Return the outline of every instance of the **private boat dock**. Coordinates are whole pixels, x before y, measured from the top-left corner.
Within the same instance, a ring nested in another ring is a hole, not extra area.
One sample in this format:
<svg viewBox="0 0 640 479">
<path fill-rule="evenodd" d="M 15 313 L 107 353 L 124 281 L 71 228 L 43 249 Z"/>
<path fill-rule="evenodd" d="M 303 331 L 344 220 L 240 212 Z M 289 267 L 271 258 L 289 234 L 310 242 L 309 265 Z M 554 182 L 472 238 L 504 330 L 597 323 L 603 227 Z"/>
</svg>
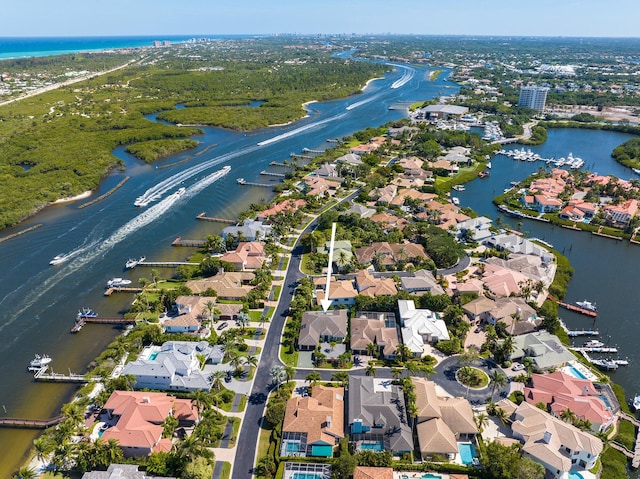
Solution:
<svg viewBox="0 0 640 479">
<path fill-rule="evenodd" d="M 269 172 L 265 170 L 262 170 L 260 173 L 261 175 L 270 176 L 281 178 L 285 178 L 286 175 L 281 173 Z"/>
<path fill-rule="evenodd" d="M 242 185 L 253 186 L 264 187 L 273 188 L 274 184 L 269 184 L 253 182 L 246 181 L 244 178 L 238 178 L 237 180 L 238 184 Z"/>
<path fill-rule="evenodd" d="M 273 161 L 268 164 L 271 166 L 283 167 L 288 168 L 293 168 L 293 165 L 290 165 L 290 164 Z"/>
<path fill-rule="evenodd" d="M 91 317 L 84 317 L 82 318 L 76 318 L 74 326 L 70 330 L 71 333 L 77 333 L 83 328 L 85 324 L 89 323 L 100 324 L 135 324 L 137 319 L 131 318 L 113 318 Z"/>
<path fill-rule="evenodd" d="M 196 216 L 196 219 L 206 221 L 218 222 L 232 224 L 236 224 L 237 222 L 236 220 L 228 219 L 227 218 L 211 217 L 206 216 L 206 212 L 203 212 Z"/>
<path fill-rule="evenodd" d="M 0 427 L 13 428 L 36 429 L 45 429 L 58 424 L 66 418 L 62 415 L 46 420 L 41 420 L 17 418 L 0 418 Z"/>
<path fill-rule="evenodd" d="M 588 316 L 595 317 L 597 316 L 597 312 L 571 304 L 565 303 L 558 300 L 555 300 L 559 306 L 561 306 L 571 311 L 574 311 Z"/>
<path fill-rule="evenodd" d="M 83 375 L 71 373 L 70 370 L 68 375 L 51 372 L 47 373 L 49 366 L 45 366 L 34 373 L 34 378 L 36 381 L 65 383 L 85 383 L 93 381 L 95 382 L 102 381 L 100 376 L 87 377 Z"/>
<path fill-rule="evenodd" d="M 618 353 L 618 349 L 615 347 L 572 347 L 573 350 L 583 353 L 585 352 L 590 353 Z"/>
<path fill-rule="evenodd" d="M 192 240 L 182 239 L 181 237 L 177 237 L 171 244 L 172 246 L 181 247 L 201 247 L 205 246 L 206 242 L 207 241 L 201 240 Z"/>
<path fill-rule="evenodd" d="M 569 337 L 588 336 L 599 336 L 599 331 L 595 330 L 566 330 L 567 333 Z"/>
<path fill-rule="evenodd" d="M 110 296 L 115 293 L 139 293 L 143 291 L 143 289 L 138 287 L 110 287 L 105 291 L 104 296 Z M 97 318 L 87 318 L 90 319 L 99 319 Z"/>
</svg>

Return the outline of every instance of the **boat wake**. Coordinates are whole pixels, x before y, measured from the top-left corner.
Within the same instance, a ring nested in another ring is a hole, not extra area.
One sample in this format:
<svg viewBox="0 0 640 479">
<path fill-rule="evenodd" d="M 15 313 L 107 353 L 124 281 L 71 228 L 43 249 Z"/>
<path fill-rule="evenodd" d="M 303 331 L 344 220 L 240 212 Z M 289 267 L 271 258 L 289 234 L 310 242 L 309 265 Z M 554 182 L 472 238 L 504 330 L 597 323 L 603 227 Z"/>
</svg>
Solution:
<svg viewBox="0 0 640 479">
<path fill-rule="evenodd" d="M 323 125 L 334 121 L 346 116 L 346 113 L 342 113 L 332 117 L 294 129 L 292 130 L 272 138 L 257 143 L 257 146 L 265 146 L 274 143 L 278 142 L 291 137 L 303 132 L 319 128 Z"/>
<path fill-rule="evenodd" d="M 371 102 L 375 100 L 382 95 L 380 94 L 376 94 L 371 97 L 357 102 L 349 105 L 344 109 L 349 111 Z"/>
<path fill-rule="evenodd" d="M 187 189 L 182 188 L 138 215 L 119 228 L 115 232 L 105 239 L 97 238 L 86 239 L 83 245 L 64 255 L 67 259 L 53 275 L 45 277 L 54 268 L 45 270 L 34 277 L 38 287 L 29 291 L 26 283 L 15 290 L 0 301 L 0 308 L 4 303 L 17 305 L 17 309 L 10 312 L 5 307 L 6 319 L 0 326 L 0 331 L 15 321 L 24 313 L 41 297 L 46 294 L 56 285 L 107 252 L 130 235 L 163 216 L 180 200 L 190 198 L 230 172 L 231 166 L 225 167 L 205 177 Z M 21 292 L 24 287 L 26 293 Z M 58 299 L 54 297 L 52 303 Z"/>
<path fill-rule="evenodd" d="M 405 70 L 401 78 L 397 80 L 391 85 L 390 89 L 395 89 L 399 88 L 403 86 L 407 83 L 412 80 L 415 75 L 415 70 L 406 66 L 402 65 L 394 64 L 389 64 L 397 68 L 400 68 Z"/>
</svg>

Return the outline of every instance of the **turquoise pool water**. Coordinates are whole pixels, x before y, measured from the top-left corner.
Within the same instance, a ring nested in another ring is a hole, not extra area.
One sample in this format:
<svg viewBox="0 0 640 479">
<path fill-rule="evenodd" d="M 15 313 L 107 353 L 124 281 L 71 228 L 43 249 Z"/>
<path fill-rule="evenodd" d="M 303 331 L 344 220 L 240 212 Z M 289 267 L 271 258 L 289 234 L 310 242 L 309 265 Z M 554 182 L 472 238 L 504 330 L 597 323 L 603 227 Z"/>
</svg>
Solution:
<svg viewBox="0 0 640 479">
<path fill-rule="evenodd" d="M 423 475 L 422 474 L 422 479 L 442 479 L 442 476 L 433 474 L 431 473 L 427 473 Z"/>
<path fill-rule="evenodd" d="M 570 471 L 569 474 L 569 479 L 583 479 L 583 476 L 578 472 L 574 471 Z"/>
<path fill-rule="evenodd" d="M 318 473 L 317 473 L 316 473 L 294 472 L 292 475 L 292 479 L 322 479 L 322 475 Z"/>
<path fill-rule="evenodd" d="M 286 447 L 285 449 L 287 453 L 298 453 L 300 448 L 300 443 L 298 442 L 288 442 L 286 443 Z"/>
<path fill-rule="evenodd" d="M 471 465 L 473 462 L 473 458 L 476 457 L 476 453 L 472 443 L 458 443 L 458 447 L 461 458 L 462 463 L 465 465 Z"/>
<path fill-rule="evenodd" d="M 98 433 L 98 437 L 102 437 L 105 431 L 104 429 L 99 429 Z"/>
<path fill-rule="evenodd" d="M 154 352 L 150 354 L 149 359 L 150 361 L 155 360 L 156 356 L 157 358 L 158 352 Z"/>
<path fill-rule="evenodd" d="M 380 452 L 384 450 L 383 444 L 379 442 L 375 443 L 362 443 L 360 447 L 361 450 L 371 450 Z"/>
<path fill-rule="evenodd" d="M 578 379 L 588 379 L 587 377 L 576 368 L 572 365 L 568 365 L 565 370 L 568 374 Z"/>
</svg>

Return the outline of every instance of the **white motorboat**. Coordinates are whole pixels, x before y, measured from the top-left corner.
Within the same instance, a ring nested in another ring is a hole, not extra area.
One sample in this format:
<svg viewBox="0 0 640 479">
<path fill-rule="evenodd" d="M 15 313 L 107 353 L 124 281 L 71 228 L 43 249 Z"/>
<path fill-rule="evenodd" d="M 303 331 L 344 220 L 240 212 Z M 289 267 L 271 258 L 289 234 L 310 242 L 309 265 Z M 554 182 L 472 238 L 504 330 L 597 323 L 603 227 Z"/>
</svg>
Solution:
<svg viewBox="0 0 640 479">
<path fill-rule="evenodd" d="M 584 347 L 591 348 L 599 348 L 604 346 L 605 344 L 602 342 L 598 340 L 590 340 L 584 343 Z"/>
<path fill-rule="evenodd" d="M 37 354 L 36 354 L 34 359 L 30 362 L 29 368 L 28 368 L 30 371 L 39 370 L 51 363 L 52 360 L 53 359 L 45 354 L 41 356 Z"/>
<path fill-rule="evenodd" d="M 134 268 L 141 263 L 145 261 L 146 257 L 142 255 L 139 259 L 131 258 L 126 262 L 125 267 L 125 268 L 130 269 Z"/>
<path fill-rule="evenodd" d="M 453 186 L 452 185 L 452 190 L 453 189 L 457 191 L 465 191 L 465 186 L 458 184 Z"/>
<path fill-rule="evenodd" d="M 451 200 L 452 204 L 457 205 L 455 206 L 459 206 L 460 204 L 460 202 L 458 198 L 456 197 L 452 197 Z"/>
<path fill-rule="evenodd" d="M 591 311 L 597 311 L 597 308 L 596 303 L 593 303 L 585 299 L 585 300 L 576 302 L 577 305 L 582 308 Z"/>
<path fill-rule="evenodd" d="M 492 167 L 492 165 L 490 161 L 488 163 L 487 161 L 486 167 L 489 169 L 493 168 Z"/>
<path fill-rule="evenodd" d="M 66 261 L 67 257 L 65 254 L 60 254 L 58 255 L 57 255 L 51 260 L 49 264 L 52 265 L 56 265 Z"/>
<path fill-rule="evenodd" d="M 634 409 L 637 413 L 638 410 L 640 410 L 640 394 L 639 394 L 635 396 L 632 402 L 632 405 Z"/>
<path fill-rule="evenodd" d="M 130 280 L 117 277 L 110 279 L 107 283 L 107 287 L 114 288 L 126 286 L 132 283 L 132 281 Z"/>
</svg>

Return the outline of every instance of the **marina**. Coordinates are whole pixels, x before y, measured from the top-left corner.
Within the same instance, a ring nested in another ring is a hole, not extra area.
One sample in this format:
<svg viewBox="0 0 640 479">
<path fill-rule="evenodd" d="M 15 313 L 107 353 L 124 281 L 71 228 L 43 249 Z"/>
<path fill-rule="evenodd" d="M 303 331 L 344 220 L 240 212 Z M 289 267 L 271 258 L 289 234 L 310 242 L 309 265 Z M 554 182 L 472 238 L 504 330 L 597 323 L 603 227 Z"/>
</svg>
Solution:
<svg viewBox="0 0 640 479">
<path fill-rule="evenodd" d="M 524 147 L 520 149 L 505 150 L 503 149 L 498 151 L 497 153 L 514 159 L 519 161 L 536 162 L 540 161 L 552 166 L 559 167 L 563 166 L 572 169 L 581 169 L 585 164 L 584 160 L 578 157 L 574 157 L 572 153 L 568 153 L 567 157 L 561 157 L 557 159 L 555 157 L 547 158 L 543 157 L 537 153 L 535 153 L 530 149 L 525 151 Z"/>
</svg>

